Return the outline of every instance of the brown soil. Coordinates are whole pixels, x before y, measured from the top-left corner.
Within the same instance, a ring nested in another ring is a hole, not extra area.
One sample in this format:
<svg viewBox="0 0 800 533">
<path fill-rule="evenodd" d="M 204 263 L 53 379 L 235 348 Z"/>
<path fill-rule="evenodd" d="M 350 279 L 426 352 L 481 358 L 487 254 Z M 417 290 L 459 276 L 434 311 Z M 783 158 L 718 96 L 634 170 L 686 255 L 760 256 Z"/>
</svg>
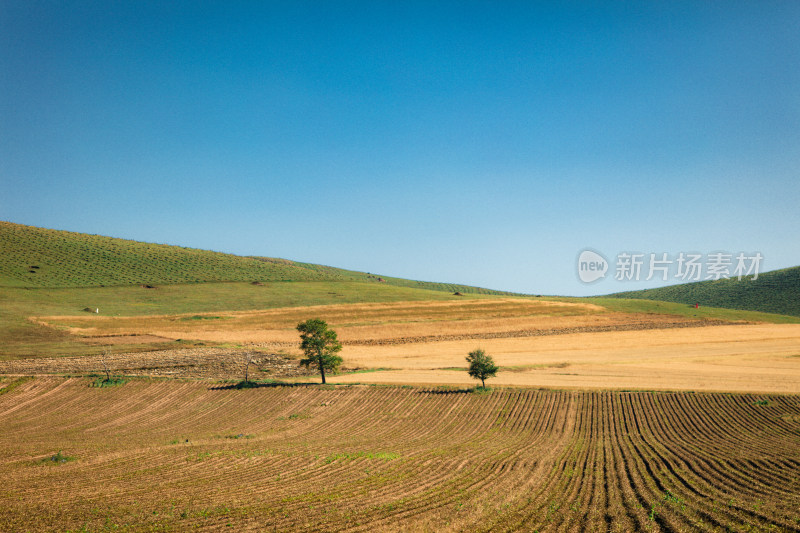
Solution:
<svg viewBox="0 0 800 533">
<path fill-rule="evenodd" d="M 797 531 L 800 516 L 800 396 L 682 393 L 575 392 L 509 389 L 483 394 L 435 388 L 274 386 L 242 390 L 196 382 L 132 380 L 118 387 L 94 388 L 89 380 L 40 377 L 20 382 L 0 399 L 0 464 L 4 475 L 0 519 L 3 531 L 127 530 L 132 531 L 551 531 Z M 9 387 L 9 378 L 0 378 L 0 387 Z"/>
<path fill-rule="evenodd" d="M 309 371 L 298 364 L 297 360 L 283 355 L 252 350 L 235 350 L 219 348 L 189 348 L 174 350 L 161 350 L 146 352 L 71 357 L 35 358 L 6 361 L 0 361 L 0 373 L 9 374 L 73 374 L 84 375 L 92 373 L 104 374 L 104 361 L 113 374 L 161 377 L 228 379 L 243 379 L 247 358 L 252 358 L 253 362 L 249 368 L 249 379 L 284 378 L 309 375 Z"/>
<path fill-rule="evenodd" d="M 551 328 L 544 327 L 519 330 L 420 336 L 412 337 L 399 337 L 379 339 L 362 339 L 346 340 L 345 344 L 353 346 L 370 346 L 423 343 L 465 340 L 515 338 L 533 337 L 579 333 L 592 333 L 603 332 L 702 327 L 718 325 L 731 325 L 742 324 L 721 320 L 688 320 L 665 316 L 656 318 L 648 317 L 644 320 L 632 314 L 626 322 L 610 324 Z"/>
<path fill-rule="evenodd" d="M 141 334 L 133 334 L 131 335 L 118 335 L 92 336 L 80 337 L 80 341 L 92 345 L 115 345 L 124 344 L 128 345 L 133 344 L 147 344 L 169 342 L 175 340 L 167 338 L 153 335 Z"/>
</svg>

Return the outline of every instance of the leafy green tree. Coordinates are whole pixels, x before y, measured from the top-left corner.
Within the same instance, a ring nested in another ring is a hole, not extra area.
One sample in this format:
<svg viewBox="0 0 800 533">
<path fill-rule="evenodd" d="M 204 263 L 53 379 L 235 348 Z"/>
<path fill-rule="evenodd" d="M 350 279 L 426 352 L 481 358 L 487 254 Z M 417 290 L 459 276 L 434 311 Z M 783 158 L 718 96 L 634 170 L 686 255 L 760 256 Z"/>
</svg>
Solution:
<svg viewBox="0 0 800 533">
<path fill-rule="evenodd" d="M 477 349 L 469 353 L 466 359 L 469 364 L 468 374 L 475 379 L 480 379 L 482 383 L 482 387 L 485 388 L 485 379 L 495 376 L 499 368 L 494 362 L 491 356 L 487 355 L 483 349 Z"/>
<path fill-rule="evenodd" d="M 336 332 L 330 329 L 325 321 L 320 319 L 309 319 L 296 325 L 301 337 L 301 347 L 306 357 L 300 362 L 307 367 L 313 365 L 317 367 L 321 373 L 322 383 L 326 384 L 326 371 L 336 372 L 343 359 L 336 354 L 342 349 L 342 344 L 338 341 Z"/>
</svg>

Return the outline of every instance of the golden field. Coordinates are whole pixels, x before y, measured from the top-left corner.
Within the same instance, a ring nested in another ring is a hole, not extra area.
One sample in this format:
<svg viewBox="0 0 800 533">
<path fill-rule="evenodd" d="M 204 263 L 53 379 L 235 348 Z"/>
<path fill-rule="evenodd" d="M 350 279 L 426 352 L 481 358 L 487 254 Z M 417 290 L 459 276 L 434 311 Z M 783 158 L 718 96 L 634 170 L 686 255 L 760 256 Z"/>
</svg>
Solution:
<svg viewBox="0 0 800 533">
<path fill-rule="evenodd" d="M 664 314 L 612 312 L 596 304 L 516 298 L 496 298 L 449 301 L 346 304 L 281 308 L 265 310 L 153 316 L 45 316 L 33 318 L 37 323 L 64 330 L 87 343 L 113 345 L 118 342 L 154 342 L 178 339 L 233 345 L 298 358 L 296 323 L 310 317 L 322 317 L 340 334 L 346 368 L 376 371 L 331 377 L 334 382 L 470 385 L 471 381 L 464 370 L 466 353 L 479 346 L 487 351 L 502 369 L 490 383 L 497 386 L 724 391 L 798 393 L 800 389 L 800 325 L 735 322 Z M 51 367 L 57 372 L 59 365 L 57 358 Z"/>
</svg>

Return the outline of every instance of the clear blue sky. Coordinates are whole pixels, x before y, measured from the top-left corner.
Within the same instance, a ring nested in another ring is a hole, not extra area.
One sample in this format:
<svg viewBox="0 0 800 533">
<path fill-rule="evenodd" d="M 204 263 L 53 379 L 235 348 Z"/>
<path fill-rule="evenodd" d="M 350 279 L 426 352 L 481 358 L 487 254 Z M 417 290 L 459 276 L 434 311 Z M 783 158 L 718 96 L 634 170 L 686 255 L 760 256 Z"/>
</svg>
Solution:
<svg viewBox="0 0 800 533">
<path fill-rule="evenodd" d="M 762 252 L 767 270 L 800 265 L 800 2 L 345 2 L 43 2 L 7 0 L 0 3 L 0 220 L 250 255 L 276 256 L 417 279 L 447 281 L 542 294 L 595 294 L 654 285 L 607 280 L 586 286 L 577 281 L 575 262 L 579 251 L 590 246 L 612 259 L 619 252 Z"/>
</svg>

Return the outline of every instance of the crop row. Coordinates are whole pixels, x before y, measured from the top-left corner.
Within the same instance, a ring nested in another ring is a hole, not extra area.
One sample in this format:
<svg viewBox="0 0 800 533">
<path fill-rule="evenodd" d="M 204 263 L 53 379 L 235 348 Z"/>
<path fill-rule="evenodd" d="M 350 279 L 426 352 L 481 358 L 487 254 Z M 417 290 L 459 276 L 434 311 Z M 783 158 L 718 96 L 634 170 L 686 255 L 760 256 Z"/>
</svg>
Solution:
<svg viewBox="0 0 800 533">
<path fill-rule="evenodd" d="M 133 380 L 118 387 L 89 388 L 87 380 L 37 377 L 0 396 L 0 463 L 5 473 L 0 522 L 9 530 L 101 530 L 105 527 L 211 529 L 230 524 L 240 529 L 307 530 L 603 530 L 799 530 L 800 526 L 800 402 L 797 397 L 674 393 L 499 390 L 483 394 L 460 390 L 395 387 L 350 387 L 280 386 L 241 390 L 195 382 Z M 47 458 L 58 451 L 75 460 L 48 465 Z M 60 505 L 52 505 L 54 494 L 70 495 Z"/>
</svg>

